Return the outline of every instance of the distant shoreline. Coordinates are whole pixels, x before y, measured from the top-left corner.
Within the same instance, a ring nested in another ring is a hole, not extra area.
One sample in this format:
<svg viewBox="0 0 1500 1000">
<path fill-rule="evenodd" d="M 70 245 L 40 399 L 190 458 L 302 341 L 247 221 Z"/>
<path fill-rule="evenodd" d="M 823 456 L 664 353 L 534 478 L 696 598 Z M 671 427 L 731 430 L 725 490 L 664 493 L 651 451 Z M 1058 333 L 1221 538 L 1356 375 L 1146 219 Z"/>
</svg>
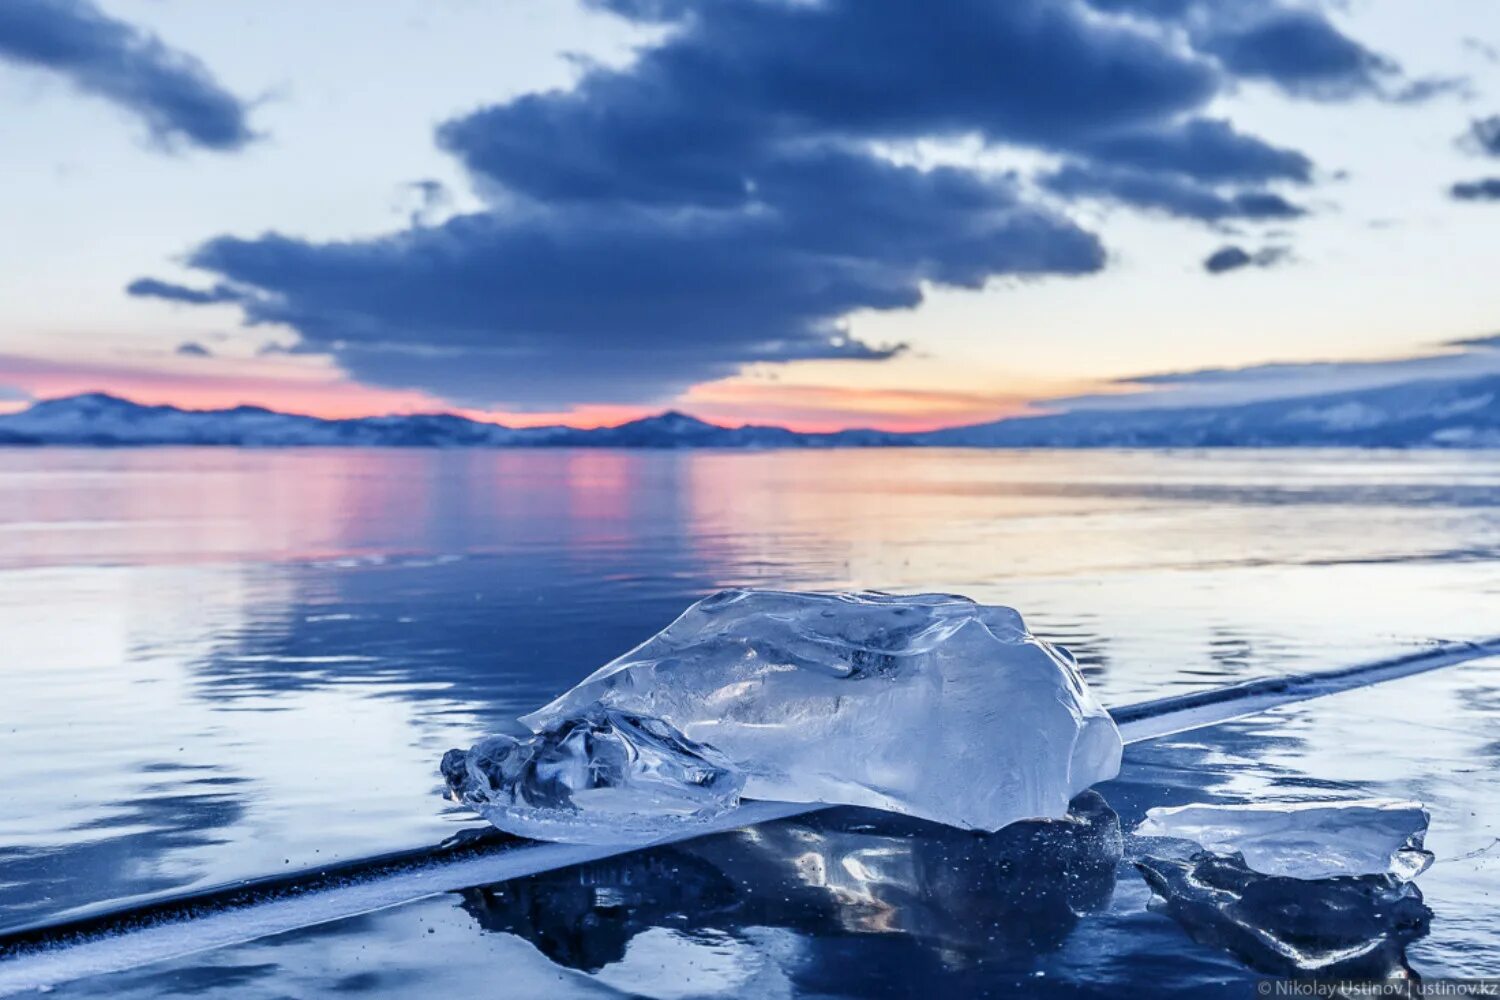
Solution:
<svg viewBox="0 0 1500 1000">
<path fill-rule="evenodd" d="M 807 433 L 773 425 L 718 426 L 675 410 L 610 427 L 580 428 L 563 425 L 515 428 L 443 413 L 329 419 L 247 406 L 218 410 L 187 410 L 172 406 L 149 406 L 99 392 L 39 401 L 24 411 L 0 415 L 0 447 L 350 447 L 534 449 L 568 448 L 650 450 L 824 450 L 838 448 L 947 447 L 991 449 L 1097 449 L 1318 448 L 1484 450 L 1500 448 L 1500 374 L 1476 378 L 1420 380 L 1375 388 L 1208 407 L 1117 410 L 1083 409 L 921 432 L 854 429 Z"/>
<path fill-rule="evenodd" d="M 783 445 L 747 446 L 721 445 L 520 444 L 470 445 L 372 443 L 368 444 L 308 443 L 273 444 L 226 442 L 34 442 L 0 440 L 0 451 L 32 452 L 45 450 L 118 452 L 193 449 L 224 451 L 292 451 L 503 452 L 592 452 L 754 454 L 849 451 L 914 450 L 918 451 L 1023 452 L 1069 451 L 1078 452 L 1226 452 L 1237 451 L 1415 453 L 1471 454 L 1493 452 L 1500 454 L 1500 442 L 1471 445 L 1435 444 L 1387 445 L 1267 443 L 1165 444 L 955 444 L 909 442 L 885 444 Z"/>
</svg>

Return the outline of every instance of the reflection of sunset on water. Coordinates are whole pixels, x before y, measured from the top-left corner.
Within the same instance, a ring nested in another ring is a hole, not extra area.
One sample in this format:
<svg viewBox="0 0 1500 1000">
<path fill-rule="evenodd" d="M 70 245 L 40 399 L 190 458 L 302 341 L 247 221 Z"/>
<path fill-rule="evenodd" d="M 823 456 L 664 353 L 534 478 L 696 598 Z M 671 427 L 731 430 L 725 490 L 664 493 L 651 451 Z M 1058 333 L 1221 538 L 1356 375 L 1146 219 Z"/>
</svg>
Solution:
<svg viewBox="0 0 1500 1000">
<path fill-rule="evenodd" d="M 154 891 L 249 872 L 268 859 L 314 865 L 331 852 L 360 853 L 433 840 L 454 821 L 435 794 L 440 752 L 507 724 L 662 627 L 691 602 L 723 586 L 948 591 L 1022 608 L 1036 632 L 1071 647 L 1105 704 L 1117 704 L 1262 674 L 1321 668 L 1402 653 L 1432 637 L 1463 638 L 1486 624 L 1497 595 L 1485 554 L 1496 546 L 1494 467 L 1470 454 L 833 451 L 743 453 L 574 450 L 8 450 L 0 490 L 0 633 L 9 637 L 20 726 L 0 733 L 17 805 L 8 827 L 18 842 L 45 844 L 58 827 L 57 788 L 78 819 L 58 857 L 88 868 L 101 895 Z M 144 883 L 111 868 L 116 851 L 150 855 L 157 875 Z"/>
</svg>

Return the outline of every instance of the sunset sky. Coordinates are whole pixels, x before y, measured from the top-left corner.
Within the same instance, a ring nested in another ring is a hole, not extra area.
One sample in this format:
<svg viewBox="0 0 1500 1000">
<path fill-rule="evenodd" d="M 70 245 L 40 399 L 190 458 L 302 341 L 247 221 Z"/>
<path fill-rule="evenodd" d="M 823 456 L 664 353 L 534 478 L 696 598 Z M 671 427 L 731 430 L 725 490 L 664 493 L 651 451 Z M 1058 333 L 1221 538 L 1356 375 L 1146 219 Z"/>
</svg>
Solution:
<svg viewBox="0 0 1500 1000">
<path fill-rule="evenodd" d="M 1192 405 L 1499 370 L 1500 6 L 1491 0 L 1240 0 L 712 0 L 372 0 L 356 5 L 264 0 L 3 0 L 0 20 L 0 407 L 92 389 L 197 408 L 252 403 L 327 416 L 446 409 L 516 424 L 609 424 L 673 406 L 718 422 L 911 429 L 982 421 L 1041 407 Z"/>
</svg>

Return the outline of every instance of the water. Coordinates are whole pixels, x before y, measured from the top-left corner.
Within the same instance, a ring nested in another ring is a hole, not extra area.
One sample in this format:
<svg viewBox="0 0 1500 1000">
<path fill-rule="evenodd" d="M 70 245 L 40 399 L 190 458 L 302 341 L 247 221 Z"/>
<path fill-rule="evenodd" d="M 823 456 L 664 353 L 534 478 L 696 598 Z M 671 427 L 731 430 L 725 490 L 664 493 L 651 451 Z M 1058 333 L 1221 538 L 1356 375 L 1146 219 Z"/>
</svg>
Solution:
<svg viewBox="0 0 1500 1000">
<path fill-rule="evenodd" d="M 543 701 L 662 626 L 690 601 L 723 586 L 949 590 L 1022 608 L 1038 632 L 1075 650 L 1104 703 L 1116 705 L 1259 674 L 1332 666 L 1500 632 L 1500 461 L 1489 453 L 861 451 L 769 454 L 307 450 L 26 451 L 0 450 L 0 628 L 6 656 L 0 711 L 0 926 L 11 926 L 323 861 L 434 842 L 473 821 L 439 799 L 438 757 Z"/>
</svg>

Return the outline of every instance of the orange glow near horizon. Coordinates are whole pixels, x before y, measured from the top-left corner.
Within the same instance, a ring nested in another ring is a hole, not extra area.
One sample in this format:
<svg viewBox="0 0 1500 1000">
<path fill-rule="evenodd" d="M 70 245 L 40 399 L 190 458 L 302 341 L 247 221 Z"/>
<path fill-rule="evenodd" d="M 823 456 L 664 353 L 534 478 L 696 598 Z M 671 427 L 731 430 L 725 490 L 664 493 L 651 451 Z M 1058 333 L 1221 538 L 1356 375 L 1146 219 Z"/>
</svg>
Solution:
<svg viewBox="0 0 1500 1000">
<path fill-rule="evenodd" d="M 825 432 L 857 427 L 896 431 L 917 431 L 999 419 L 1031 411 L 1036 398 L 1080 387 L 1025 386 L 1040 393 L 806 383 L 749 378 L 730 378 L 694 386 L 675 401 L 654 406 L 590 404 L 552 412 L 514 411 L 456 407 L 422 391 L 374 387 L 350 381 L 338 370 L 318 359 L 288 358 L 141 359 L 141 363 L 81 361 L 0 355 L 0 386 L 12 386 L 40 399 L 98 391 L 120 395 L 139 403 L 205 410 L 251 405 L 331 419 L 379 415 L 446 412 L 514 427 L 562 425 L 586 429 L 620 424 L 672 408 L 724 426 L 773 424 L 804 432 Z M 24 408 L 26 401 L 0 402 L 0 413 Z"/>
<path fill-rule="evenodd" d="M 701 418 L 724 424 L 773 423 L 806 432 L 825 432 L 851 428 L 869 428 L 894 431 L 919 431 L 999 419 L 1027 411 L 1028 398 L 980 392 L 912 388 L 854 387 L 726 380 L 692 387 L 680 401 L 680 405 Z"/>
<path fill-rule="evenodd" d="M 587 404 L 568 411 L 545 412 L 529 411 L 492 411 L 447 407 L 447 411 L 478 421 L 496 423 L 515 428 L 538 427 L 563 425 L 580 429 L 590 429 L 618 425 L 660 412 L 667 407 L 637 407 L 600 404 Z"/>
<path fill-rule="evenodd" d="M 318 370 L 286 365 L 280 371 L 268 364 L 224 365 L 199 365 L 200 371 L 184 371 L 184 365 L 153 367 L 0 356 L 0 382 L 21 389 L 36 398 L 52 398 L 90 392 L 108 392 L 147 405 L 172 405 L 187 409 L 218 409 L 244 405 L 259 405 L 278 410 L 333 418 L 385 412 L 411 412 L 442 407 L 440 402 L 422 393 L 375 389 L 338 379 Z"/>
<path fill-rule="evenodd" d="M 0 355 L 0 385 L 16 387 L 39 400 L 91 392 L 107 392 L 146 405 L 171 405 L 186 409 L 207 410 L 257 405 L 284 412 L 334 419 L 381 415 L 444 412 L 517 427 L 563 424 L 583 428 L 613 425 L 656 412 L 648 408 L 593 405 L 557 412 L 505 412 L 452 406 L 441 399 L 420 391 L 373 387 L 350 381 L 334 368 L 278 359 L 235 360 L 171 359 L 152 366 L 60 360 Z M 25 400 L 0 403 L 0 412 L 17 410 L 29 405 Z"/>
</svg>

